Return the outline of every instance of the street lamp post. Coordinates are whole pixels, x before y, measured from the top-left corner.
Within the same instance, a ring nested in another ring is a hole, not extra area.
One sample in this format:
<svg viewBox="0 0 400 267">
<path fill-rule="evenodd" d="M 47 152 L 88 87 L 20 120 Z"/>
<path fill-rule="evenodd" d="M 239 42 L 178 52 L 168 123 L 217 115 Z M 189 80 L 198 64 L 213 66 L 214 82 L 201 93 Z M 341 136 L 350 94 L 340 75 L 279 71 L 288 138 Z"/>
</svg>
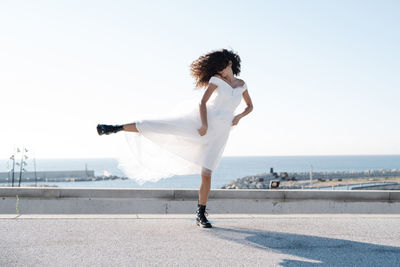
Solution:
<svg viewBox="0 0 400 267">
<path fill-rule="evenodd" d="M 27 170 L 23 167 L 27 165 L 26 161 L 24 160 L 28 159 L 28 156 L 24 155 L 25 152 L 29 152 L 28 151 L 26 148 L 23 148 L 21 159 L 20 167 L 19 184 L 18 186 L 20 187 L 22 178 L 22 172 Z"/>
<path fill-rule="evenodd" d="M 14 152 L 12 156 L 11 155 L 10 159 L 13 160 L 12 175 L 12 188 L 14 185 L 15 169 L 15 157 L 16 151 L 15 153 L 15 149 L 14 147 Z"/>
</svg>

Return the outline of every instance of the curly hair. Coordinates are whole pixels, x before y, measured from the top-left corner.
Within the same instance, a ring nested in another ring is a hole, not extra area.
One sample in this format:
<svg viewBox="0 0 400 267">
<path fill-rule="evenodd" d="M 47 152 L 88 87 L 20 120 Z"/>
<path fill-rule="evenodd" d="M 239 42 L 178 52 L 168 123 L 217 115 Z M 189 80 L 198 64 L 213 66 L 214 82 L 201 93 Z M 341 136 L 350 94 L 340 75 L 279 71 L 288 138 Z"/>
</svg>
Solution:
<svg viewBox="0 0 400 267">
<path fill-rule="evenodd" d="M 190 66 L 191 74 L 195 80 L 196 88 L 206 87 L 210 78 L 227 67 L 231 59 L 232 63 L 232 70 L 234 75 L 240 74 L 241 60 L 238 54 L 232 51 L 225 49 L 221 49 L 219 50 L 215 50 L 201 56 L 196 60 L 192 62 Z"/>
</svg>

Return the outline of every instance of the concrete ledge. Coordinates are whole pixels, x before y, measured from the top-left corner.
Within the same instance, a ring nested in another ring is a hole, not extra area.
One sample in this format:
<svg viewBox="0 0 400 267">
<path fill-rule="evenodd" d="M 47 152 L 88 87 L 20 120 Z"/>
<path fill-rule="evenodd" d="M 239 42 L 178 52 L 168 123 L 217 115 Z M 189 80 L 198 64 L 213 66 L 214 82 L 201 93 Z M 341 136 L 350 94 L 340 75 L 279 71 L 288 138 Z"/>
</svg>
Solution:
<svg viewBox="0 0 400 267">
<path fill-rule="evenodd" d="M 44 198 L 140 198 L 165 199 L 198 199 L 198 189 L 138 189 L 116 188 L 61 188 L 55 187 L 51 188 L 15 187 L 5 187 L 0 189 L 0 197 L 19 197 Z M 400 191 L 384 190 L 359 190 L 355 191 L 347 190 L 283 190 L 255 189 L 212 189 L 209 195 L 209 199 L 273 199 L 285 201 L 286 200 L 309 200 L 314 199 L 329 200 L 352 201 L 400 201 Z"/>
<path fill-rule="evenodd" d="M 194 218 L 192 214 L 0 214 L 0 220 L 5 219 L 188 219 L 193 220 Z M 369 218 L 390 219 L 388 218 L 400 219 L 400 214 L 210 214 L 208 218 L 219 219 L 266 219 L 287 219 L 310 218 Z"/>
<path fill-rule="evenodd" d="M 160 189 L 92 188 L 43 188 L 21 187 L 19 188 L 0 188 L 0 214 L 194 214 L 197 205 L 198 195 L 198 189 Z M 257 189 L 213 189 L 210 193 L 207 206 L 209 213 L 228 214 L 318 214 L 348 213 L 353 214 L 372 214 L 376 213 L 391 214 L 400 214 L 400 191 L 374 190 L 340 191 L 316 190 L 279 190 Z"/>
</svg>

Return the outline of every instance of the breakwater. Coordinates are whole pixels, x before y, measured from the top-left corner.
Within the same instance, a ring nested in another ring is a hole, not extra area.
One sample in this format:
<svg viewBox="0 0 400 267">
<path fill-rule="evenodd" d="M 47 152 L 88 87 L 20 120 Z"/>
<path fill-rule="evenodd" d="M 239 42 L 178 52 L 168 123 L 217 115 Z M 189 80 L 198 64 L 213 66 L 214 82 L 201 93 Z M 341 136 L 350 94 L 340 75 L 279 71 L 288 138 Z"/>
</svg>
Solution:
<svg viewBox="0 0 400 267">
<path fill-rule="evenodd" d="M 400 177 L 400 170 L 398 169 L 385 170 L 385 169 L 374 170 L 358 171 L 351 171 L 347 172 L 343 171 L 321 172 L 280 172 L 282 173 L 273 172 L 273 169 L 271 167 L 270 173 L 265 173 L 242 177 L 243 178 L 238 178 L 222 186 L 221 189 L 269 189 L 271 181 L 299 181 L 303 180 L 322 181 L 337 179 L 339 182 L 342 179 L 360 179 L 381 178 Z"/>
<path fill-rule="evenodd" d="M 14 172 L 14 176 L 17 177 L 22 176 L 22 178 L 31 178 L 35 177 L 42 178 L 63 178 L 70 177 L 81 178 L 94 177 L 94 170 L 61 170 L 59 171 L 38 171 L 34 172 L 30 171 L 19 173 L 21 172 Z M 12 172 L 8 172 L 0 172 L 0 179 L 3 180 L 12 176 Z"/>
<path fill-rule="evenodd" d="M 70 170 L 66 171 L 48 171 L 26 172 L 14 172 L 14 183 L 18 183 L 21 176 L 21 182 L 67 182 L 90 181 L 108 180 L 121 179 L 127 179 L 129 178 L 111 175 L 95 176 L 94 170 Z M 12 183 L 12 172 L 0 172 L 0 183 Z"/>
</svg>

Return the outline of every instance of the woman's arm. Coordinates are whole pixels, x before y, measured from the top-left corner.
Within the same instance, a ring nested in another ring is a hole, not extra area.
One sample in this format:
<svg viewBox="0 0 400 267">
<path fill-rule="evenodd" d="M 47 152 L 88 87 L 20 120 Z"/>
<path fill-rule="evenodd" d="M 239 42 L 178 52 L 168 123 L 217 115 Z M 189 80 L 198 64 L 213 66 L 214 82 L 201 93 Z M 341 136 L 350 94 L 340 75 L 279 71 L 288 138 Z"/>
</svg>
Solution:
<svg viewBox="0 0 400 267">
<path fill-rule="evenodd" d="M 237 115 L 241 116 L 239 117 L 241 118 L 245 116 L 250 113 L 253 109 L 253 106 L 252 101 L 248 92 L 248 90 L 245 90 L 243 93 L 243 97 L 247 105 L 247 106 L 244 111 L 245 112 L 243 112 Z"/>
<path fill-rule="evenodd" d="M 237 125 L 237 124 L 241 118 L 242 118 L 248 114 L 253 110 L 253 106 L 252 101 L 250 97 L 247 88 L 242 94 L 245 101 L 247 105 L 247 106 L 243 112 L 235 116 L 235 117 L 232 122 L 232 125 Z"/>
<path fill-rule="evenodd" d="M 212 94 L 217 87 L 218 86 L 212 83 L 209 83 L 208 87 L 205 92 L 203 96 L 199 105 L 200 115 L 202 123 L 202 127 L 199 129 L 198 130 L 200 134 L 201 135 L 205 135 L 206 132 L 208 128 L 207 113 L 207 111 L 206 104 Z"/>
</svg>

